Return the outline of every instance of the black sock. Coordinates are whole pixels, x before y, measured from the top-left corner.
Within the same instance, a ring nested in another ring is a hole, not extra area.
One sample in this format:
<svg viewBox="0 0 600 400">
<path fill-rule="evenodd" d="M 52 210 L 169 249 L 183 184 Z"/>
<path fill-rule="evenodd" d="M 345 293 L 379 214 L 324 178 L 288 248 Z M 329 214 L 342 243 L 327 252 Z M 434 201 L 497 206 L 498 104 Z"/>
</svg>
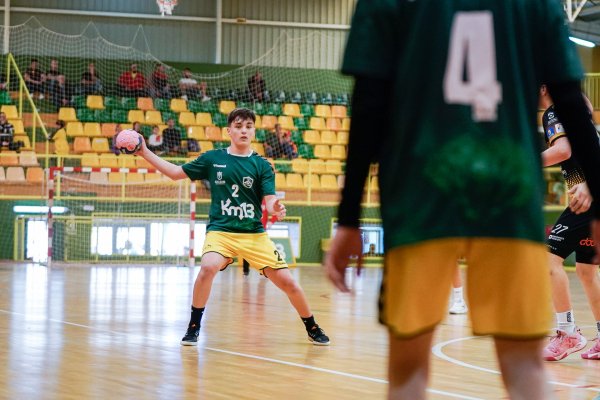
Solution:
<svg viewBox="0 0 600 400">
<path fill-rule="evenodd" d="M 309 316 L 311 317 L 305 318 L 301 318 L 303 322 L 305 325 L 307 331 L 311 330 L 316 324 L 315 320 L 314 319 L 314 315 Z"/>
<path fill-rule="evenodd" d="M 190 321 L 188 326 L 191 327 L 196 327 L 196 329 L 199 329 L 201 321 L 205 308 L 196 308 L 193 306 L 191 306 L 191 316 Z"/>
</svg>

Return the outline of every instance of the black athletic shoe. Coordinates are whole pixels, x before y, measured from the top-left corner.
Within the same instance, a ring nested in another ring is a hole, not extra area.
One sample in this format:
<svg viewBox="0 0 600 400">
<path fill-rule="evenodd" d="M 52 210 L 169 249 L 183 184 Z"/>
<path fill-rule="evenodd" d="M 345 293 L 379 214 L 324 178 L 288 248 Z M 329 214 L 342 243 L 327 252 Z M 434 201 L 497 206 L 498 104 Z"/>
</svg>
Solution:
<svg viewBox="0 0 600 400">
<path fill-rule="evenodd" d="M 309 340 L 315 345 L 323 346 L 327 346 L 331 343 L 330 342 L 329 338 L 321 328 L 316 324 L 311 328 L 312 329 L 307 331 Z"/>
<path fill-rule="evenodd" d="M 199 327 L 188 327 L 188 329 L 185 335 L 182 339 L 180 343 L 181 345 L 188 346 L 196 346 L 197 344 L 199 333 Z"/>
<path fill-rule="evenodd" d="M 248 276 L 249 274 L 249 265 L 244 263 L 243 268 L 243 274 L 244 276 Z"/>
</svg>

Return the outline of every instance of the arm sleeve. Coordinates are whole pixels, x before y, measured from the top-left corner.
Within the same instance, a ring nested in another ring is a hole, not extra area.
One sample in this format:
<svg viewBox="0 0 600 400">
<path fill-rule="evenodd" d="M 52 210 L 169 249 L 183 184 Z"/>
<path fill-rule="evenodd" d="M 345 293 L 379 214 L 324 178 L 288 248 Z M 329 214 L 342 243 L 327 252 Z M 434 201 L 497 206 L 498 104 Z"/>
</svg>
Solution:
<svg viewBox="0 0 600 400">
<path fill-rule="evenodd" d="M 208 159 L 208 153 L 205 153 L 194 160 L 183 165 L 182 164 L 182 169 L 191 180 L 197 180 L 208 179 L 209 175 L 208 173 L 210 162 Z M 166 136 L 164 140 L 166 143 Z"/>
<path fill-rule="evenodd" d="M 554 101 L 555 110 L 566 131 L 569 133 L 568 137 L 574 155 L 582 169 L 592 196 L 596 200 L 600 199 L 600 146 L 597 132 L 592 121 L 589 116 L 589 111 L 582 95 L 579 81 L 561 83 L 548 83 L 548 89 Z M 596 219 L 600 219 L 600 210 L 595 201 L 593 213 Z"/>
<path fill-rule="evenodd" d="M 384 134 L 388 131 L 386 127 L 388 110 L 382 110 L 382 105 L 389 105 L 389 90 L 390 84 L 387 80 L 361 77 L 357 77 L 354 92 L 352 104 L 353 114 L 349 137 L 348 154 L 346 164 L 345 184 L 342 190 L 342 196 L 338 211 L 338 224 L 343 226 L 358 227 L 360 214 L 360 206 L 365 180 L 369 171 L 370 164 L 377 160 L 378 153 L 385 138 L 379 135 L 375 138 L 371 133 L 373 126 L 373 116 L 377 116 L 378 123 L 385 128 L 380 130 Z"/>
</svg>

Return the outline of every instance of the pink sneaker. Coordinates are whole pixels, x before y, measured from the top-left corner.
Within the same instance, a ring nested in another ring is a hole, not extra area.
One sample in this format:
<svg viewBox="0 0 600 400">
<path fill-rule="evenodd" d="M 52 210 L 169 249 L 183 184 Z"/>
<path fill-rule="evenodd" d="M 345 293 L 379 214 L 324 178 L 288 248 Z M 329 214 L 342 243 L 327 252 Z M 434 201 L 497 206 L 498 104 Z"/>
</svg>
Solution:
<svg viewBox="0 0 600 400">
<path fill-rule="evenodd" d="M 581 334 L 578 328 L 573 335 L 568 335 L 564 330 L 557 330 L 557 334 L 551 338 L 550 343 L 544 348 L 543 355 L 544 360 L 549 361 L 559 361 L 566 357 L 570 354 L 581 350 L 586 346 L 587 340 Z"/>
<path fill-rule="evenodd" d="M 581 354 L 581 357 L 585 359 L 596 360 L 600 360 L 600 341 L 599 339 L 595 339 L 595 345 L 593 346 L 585 352 Z"/>
</svg>

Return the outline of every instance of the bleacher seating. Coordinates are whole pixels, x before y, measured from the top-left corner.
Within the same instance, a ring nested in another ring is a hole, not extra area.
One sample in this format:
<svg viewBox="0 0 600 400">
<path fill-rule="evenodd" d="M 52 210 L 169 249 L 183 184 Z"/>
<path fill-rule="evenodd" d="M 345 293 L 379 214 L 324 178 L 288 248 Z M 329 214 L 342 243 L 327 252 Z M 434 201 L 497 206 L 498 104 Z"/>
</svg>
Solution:
<svg viewBox="0 0 600 400">
<path fill-rule="evenodd" d="M 36 184 L 40 184 L 43 182 L 44 178 L 44 170 L 40 167 L 28 167 L 26 173 L 26 181 L 29 183 Z"/>
<path fill-rule="evenodd" d="M 23 167 L 19 166 L 11 166 L 6 168 L 6 182 L 25 182 L 26 180 L 25 173 Z"/>
</svg>

